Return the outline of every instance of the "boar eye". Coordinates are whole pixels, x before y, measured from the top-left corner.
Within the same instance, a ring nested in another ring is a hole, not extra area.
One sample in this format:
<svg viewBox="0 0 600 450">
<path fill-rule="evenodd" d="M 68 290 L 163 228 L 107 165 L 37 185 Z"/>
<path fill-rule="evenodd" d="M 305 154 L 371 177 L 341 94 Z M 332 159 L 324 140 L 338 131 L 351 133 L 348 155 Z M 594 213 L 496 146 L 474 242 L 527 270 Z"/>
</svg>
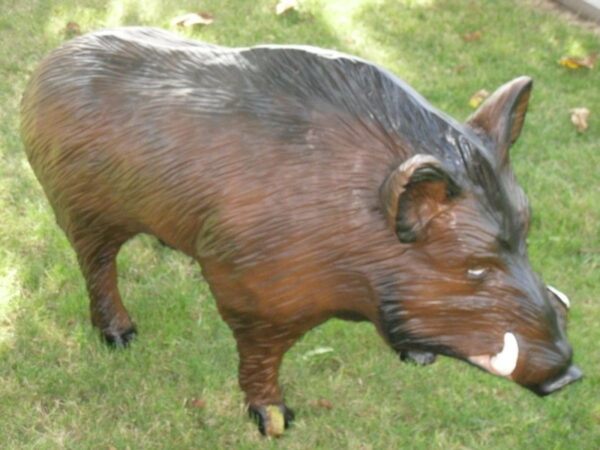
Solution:
<svg viewBox="0 0 600 450">
<path fill-rule="evenodd" d="M 470 269 L 467 272 L 467 278 L 473 280 L 480 280 L 484 278 L 487 274 L 489 270 L 487 269 L 489 268 L 481 267 L 478 267 Z"/>
</svg>

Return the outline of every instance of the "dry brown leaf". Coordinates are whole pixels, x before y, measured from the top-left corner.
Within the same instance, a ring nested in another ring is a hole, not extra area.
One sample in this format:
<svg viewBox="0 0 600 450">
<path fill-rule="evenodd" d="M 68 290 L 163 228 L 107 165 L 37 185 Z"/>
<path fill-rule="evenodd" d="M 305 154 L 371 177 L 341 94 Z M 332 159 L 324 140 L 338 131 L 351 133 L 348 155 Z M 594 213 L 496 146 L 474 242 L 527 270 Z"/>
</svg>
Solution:
<svg viewBox="0 0 600 450">
<path fill-rule="evenodd" d="M 571 121 L 575 126 L 579 132 L 583 132 L 587 130 L 588 126 L 588 119 L 590 115 L 590 111 L 586 108 L 574 108 L 570 110 L 571 116 Z"/>
<path fill-rule="evenodd" d="M 563 57 L 557 62 L 561 65 L 570 69 L 577 69 L 585 67 L 589 69 L 593 69 L 598 55 L 597 53 L 589 53 L 586 57 L 582 58 L 572 57 Z"/>
<path fill-rule="evenodd" d="M 469 106 L 473 108 L 474 109 L 478 107 L 490 94 L 487 90 L 483 89 L 481 89 L 470 97 L 469 102 Z"/>
<path fill-rule="evenodd" d="M 469 42 L 478 40 L 482 37 L 483 33 L 482 29 L 474 32 L 461 35 L 461 39 L 466 42 Z"/>
<path fill-rule="evenodd" d="M 288 12 L 293 10 L 297 10 L 297 1 L 295 0 L 280 0 L 277 5 L 276 8 L 276 14 L 278 15 L 282 15 Z"/>
<path fill-rule="evenodd" d="M 63 31 L 64 35 L 69 38 L 80 35 L 81 33 L 80 25 L 74 22 L 68 22 L 65 27 Z"/>
<path fill-rule="evenodd" d="M 319 398 L 316 402 L 317 405 L 328 410 L 330 410 L 334 408 L 333 404 L 329 401 L 323 398 Z"/>
<path fill-rule="evenodd" d="M 198 13 L 191 13 L 176 17 L 171 21 L 172 25 L 184 27 L 191 27 L 195 25 L 211 25 L 214 21 L 214 16 L 209 13 L 202 12 Z"/>
<path fill-rule="evenodd" d="M 456 74 L 461 74 L 466 68 L 466 66 L 460 64 L 455 66 L 454 70 Z"/>
<path fill-rule="evenodd" d="M 284 432 L 285 428 L 285 419 L 283 413 L 279 406 L 275 405 L 268 405 L 265 412 L 267 417 L 265 421 L 265 434 L 269 437 L 277 437 L 281 436 Z"/>
<path fill-rule="evenodd" d="M 206 403 L 205 401 L 199 398 L 192 398 L 186 402 L 186 406 L 190 408 L 201 409 L 205 408 Z"/>
</svg>

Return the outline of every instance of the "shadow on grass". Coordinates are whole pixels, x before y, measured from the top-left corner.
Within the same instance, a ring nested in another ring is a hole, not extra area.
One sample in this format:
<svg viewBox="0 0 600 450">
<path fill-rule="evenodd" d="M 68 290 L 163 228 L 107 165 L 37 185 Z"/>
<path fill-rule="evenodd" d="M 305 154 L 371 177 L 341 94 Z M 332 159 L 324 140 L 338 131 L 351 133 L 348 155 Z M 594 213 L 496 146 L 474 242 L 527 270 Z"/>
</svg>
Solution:
<svg viewBox="0 0 600 450">
<path fill-rule="evenodd" d="M 66 30 L 69 22 L 75 23 L 82 32 L 115 25 L 154 25 L 168 28 L 172 15 L 196 10 L 197 2 L 126 2 L 41 0 L 30 4 L 13 1 L 10 7 L 12 21 L 1 19 L 0 30 L 9 46 L 3 56 L 9 64 L 3 67 L 2 74 L 10 73 L 10 79 L 0 87 L 0 96 L 9 100 L 3 113 L 12 118 L 0 127 L 3 165 L 0 180 L 0 204 L 6 209 L 2 212 L 0 274 L 8 270 L 5 278 L 10 304 L 0 310 L 0 326 L 6 332 L 0 341 L 0 391 L 7 394 L 0 407 L 0 417 L 11 417 L 11 422 L 3 425 L 2 440 L 17 449 L 35 437 L 47 444 L 63 428 L 78 441 L 87 442 L 72 421 L 74 416 L 89 426 L 96 419 L 106 427 L 131 426 L 141 416 L 150 417 L 154 408 L 159 416 L 161 406 L 155 404 L 145 412 L 136 402 L 169 401 L 174 415 L 181 409 L 176 404 L 207 389 L 222 397 L 214 415 L 233 415 L 237 422 L 242 393 L 237 389 L 235 344 L 231 334 L 218 315 L 214 302 L 195 265 L 192 270 L 187 260 L 166 249 L 157 249 L 150 239 L 137 239 L 125 247 L 120 258 L 120 286 L 125 302 L 140 330 L 139 339 L 126 351 L 108 351 L 90 324 L 87 295 L 75 258 L 26 162 L 18 131 L 19 100 L 29 74 L 43 55 L 74 35 Z M 216 16 L 215 24 L 209 27 L 179 31 L 189 37 L 230 45 L 248 45 L 267 42 L 306 43 L 340 48 L 335 34 L 318 17 L 302 11 L 283 18 L 276 17 L 269 3 L 257 8 L 256 3 L 231 1 L 206 3 L 202 5 Z M 122 416 L 139 414 L 137 419 Z"/>
<path fill-rule="evenodd" d="M 589 78 L 590 73 L 566 71 L 555 62 L 572 48 L 579 48 L 583 54 L 594 49 L 593 40 L 550 19 L 547 15 L 539 14 L 531 4 L 516 2 L 490 2 L 490 7 L 486 7 L 486 2 L 454 0 L 420 2 L 385 0 L 365 4 L 355 16 L 355 20 L 363 26 L 375 45 L 385 47 L 395 62 L 390 68 L 410 83 L 435 105 L 465 118 L 471 111 L 467 106 L 469 96 L 480 89 L 491 90 L 517 76 L 528 75 L 540 81 L 538 89 L 543 90 L 545 85 L 562 88 L 565 92 L 572 88 L 574 80 Z"/>
</svg>

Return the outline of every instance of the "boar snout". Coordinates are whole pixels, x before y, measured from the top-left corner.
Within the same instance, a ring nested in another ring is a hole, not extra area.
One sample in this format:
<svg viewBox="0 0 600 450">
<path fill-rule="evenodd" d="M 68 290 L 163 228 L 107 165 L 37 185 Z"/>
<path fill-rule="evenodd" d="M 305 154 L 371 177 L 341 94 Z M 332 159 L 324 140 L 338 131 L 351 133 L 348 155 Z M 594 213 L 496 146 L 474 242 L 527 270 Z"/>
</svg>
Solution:
<svg viewBox="0 0 600 450">
<path fill-rule="evenodd" d="M 537 385 L 529 386 L 529 389 L 540 396 L 545 396 L 551 394 L 576 381 L 582 378 L 583 373 L 578 366 L 572 364 L 567 367 L 567 369 L 558 375 L 547 380 Z"/>
</svg>

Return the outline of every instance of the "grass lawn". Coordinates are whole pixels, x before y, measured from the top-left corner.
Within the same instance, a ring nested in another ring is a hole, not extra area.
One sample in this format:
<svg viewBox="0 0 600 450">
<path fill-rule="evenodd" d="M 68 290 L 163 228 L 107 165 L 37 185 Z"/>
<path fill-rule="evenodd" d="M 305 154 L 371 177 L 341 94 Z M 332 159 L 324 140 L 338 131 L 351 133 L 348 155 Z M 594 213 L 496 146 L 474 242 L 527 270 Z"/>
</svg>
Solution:
<svg viewBox="0 0 600 450">
<path fill-rule="evenodd" d="M 70 448 L 86 449 L 223 448 L 386 448 L 600 449 L 600 67 L 569 69 L 556 63 L 563 56 L 583 57 L 600 49 L 600 35 L 585 30 L 529 0 L 299 0 L 299 9 L 281 17 L 275 15 L 276 0 L 163 0 L 1 0 L 0 23 L 0 447 L 9 449 Z M 215 15 L 213 25 L 177 31 L 189 37 L 225 45 L 245 46 L 262 43 L 308 44 L 333 48 L 378 62 L 409 82 L 436 106 L 461 120 L 470 115 L 469 96 L 483 88 L 489 91 L 523 73 L 536 81 L 524 132 L 512 152 L 513 167 L 533 206 L 534 216 L 529 242 L 532 263 L 546 281 L 571 296 L 569 335 L 585 380 L 542 400 L 515 385 L 445 357 L 427 368 L 401 364 L 369 325 L 332 321 L 310 332 L 286 356 L 281 379 L 289 406 L 296 410 L 297 422 L 279 441 L 262 439 L 244 412 L 242 392 L 237 387 L 237 356 L 232 334 L 218 316 L 211 293 L 192 261 L 144 236 L 129 242 L 119 256 L 121 292 L 139 330 L 138 338 L 126 351 L 111 351 L 104 346 L 89 323 L 87 297 L 74 254 L 59 228 L 23 153 L 18 130 L 19 99 L 29 75 L 43 55 L 69 38 L 64 30 L 71 21 L 83 32 L 109 26 L 141 24 L 176 29 L 170 19 L 182 14 L 201 10 Z M 569 120 L 569 109 L 586 106 L 591 112 L 588 131 L 578 132 Z M 325 346 L 332 351 L 315 354 Z"/>
</svg>

